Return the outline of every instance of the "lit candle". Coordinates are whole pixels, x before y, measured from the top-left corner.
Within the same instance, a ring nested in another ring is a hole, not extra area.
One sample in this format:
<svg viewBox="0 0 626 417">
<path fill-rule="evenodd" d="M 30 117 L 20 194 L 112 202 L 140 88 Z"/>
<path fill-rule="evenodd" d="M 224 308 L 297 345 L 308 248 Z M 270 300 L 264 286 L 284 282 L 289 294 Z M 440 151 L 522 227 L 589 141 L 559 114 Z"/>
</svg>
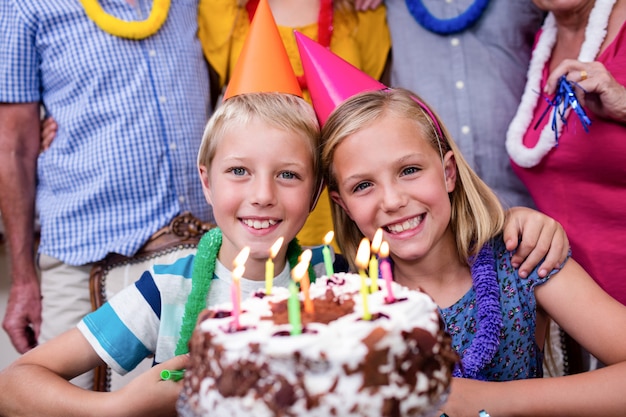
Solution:
<svg viewBox="0 0 626 417">
<path fill-rule="evenodd" d="M 248 258 L 250 253 L 250 248 L 246 245 L 239 253 L 235 258 L 233 261 L 233 266 L 235 267 L 244 265 Z"/>
<path fill-rule="evenodd" d="M 363 306 L 363 320 L 371 320 L 371 315 L 369 311 L 368 304 L 368 300 L 369 290 L 367 286 L 366 280 L 367 276 L 365 270 L 368 265 L 368 259 L 370 255 L 370 246 L 368 238 L 363 238 L 358 248 L 356 257 L 355 262 L 359 270 L 359 274 L 361 278 L 361 291 Z"/>
<path fill-rule="evenodd" d="M 372 253 L 369 264 L 370 289 L 370 293 L 374 293 L 378 291 L 378 278 L 379 268 L 377 256 L 382 240 L 383 231 L 379 228 L 376 232 L 373 238 L 371 245 L 371 249 Z"/>
<path fill-rule="evenodd" d="M 300 261 L 292 270 L 292 280 L 289 285 L 290 295 L 288 301 L 288 318 L 291 325 L 291 335 L 298 335 L 302 333 L 301 313 L 300 306 L 299 294 L 296 282 L 301 280 L 304 275 L 308 273 L 308 262 L 304 262 Z"/>
<path fill-rule="evenodd" d="M 239 329 L 240 325 L 239 321 L 241 300 L 240 284 L 240 280 L 245 270 L 244 265 L 249 255 L 250 251 L 250 247 L 244 247 L 236 257 L 233 262 L 234 268 L 232 274 L 231 296 L 231 300 L 233 307 L 233 325 L 235 329 Z"/>
<path fill-rule="evenodd" d="M 387 297 L 384 299 L 389 303 L 393 302 L 395 299 L 393 292 L 392 285 L 393 278 L 392 277 L 391 265 L 388 258 L 389 252 L 389 244 L 386 242 L 382 242 L 379 253 L 381 258 L 380 263 L 380 268 L 382 276 L 386 285 L 387 293 Z"/>
<path fill-rule="evenodd" d="M 307 249 L 303 251 L 299 257 L 299 263 L 305 263 L 307 264 L 307 268 L 311 261 L 312 257 L 312 251 L 309 249 Z"/>
<path fill-rule="evenodd" d="M 233 328 L 236 330 L 240 328 L 240 324 L 239 320 L 240 314 L 240 305 L 241 301 L 240 296 L 240 279 L 245 269 L 244 265 L 239 265 L 233 270 L 232 277 L 233 282 L 231 286 L 231 300 L 233 307 L 232 313 L 233 321 Z"/>
<path fill-rule="evenodd" d="M 308 249 L 302 252 L 300 263 L 296 266 L 302 265 L 304 272 L 299 280 L 301 289 L 303 293 L 304 299 L 304 311 L 310 314 L 314 313 L 314 307 L 310 295 L 309 286 L 310 288 L 310 281 L 308 273 L 308 269 L 310 261 L 312 257 L 312 253 L 310 249 Z"/>
<path fill-rule="evenodd" d="M 322 251 L 324 262 L 327 277 L 331 277 L 334 273 L 333 262 L 332 264 L 331 254 L 329 246 L 334 236 L 334 231 L 329 231 L 325 236 L 323 240 L 324 244 Z"/>
<path fill-rule="evenodd" d="M 279 237 L 274 244 L 270 247 L 270 256 L 266 262 L 265 273 L 266 295 L 270 295 L 272 290 L 274 273 L 274 265 L 273 260 L 281 249 L 284 239 L 283 237 Z"/>
</svg>

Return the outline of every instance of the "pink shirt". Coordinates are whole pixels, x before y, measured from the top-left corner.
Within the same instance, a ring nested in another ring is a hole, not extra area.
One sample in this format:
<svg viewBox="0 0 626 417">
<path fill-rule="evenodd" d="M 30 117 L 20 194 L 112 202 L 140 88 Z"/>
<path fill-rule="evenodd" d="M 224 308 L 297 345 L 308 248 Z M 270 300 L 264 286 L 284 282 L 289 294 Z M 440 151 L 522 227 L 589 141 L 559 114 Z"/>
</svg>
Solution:
<svg viewBox="0 0 626 417">
<path fill-rule="evenodd" d="M 589 133 L 585 132 L 578 118 L 573 111 L 569 113 L 568 122 L 559 138 L 558 147 L 554 148 L 533 168 L 525 169 L 512 162 L 513 169 L 527 187 L 539 210 L 559 221 L 567 232 L 572 248 L 572 255 L 603 288 L 622 303 L 626 305 L 626 125 L 601 119 L 585 109 L 592 122 Z M 626 85 L 626 30 L 624 25 L 616 39 L 596 60 L 602 62 L 620 84 Z M 524 146 L 531 147 L 535 145 L 545 124 L 551 122 L 552 112 L 546 115 L 537 130 L 532 129 L 547 106 L 543 98 L 538 98 L 542 103 L 535 108 L 534 118 L 524 137 Z M 542 77 L 542 89 L 548 74 L 546 67 Z"/>
</svg>

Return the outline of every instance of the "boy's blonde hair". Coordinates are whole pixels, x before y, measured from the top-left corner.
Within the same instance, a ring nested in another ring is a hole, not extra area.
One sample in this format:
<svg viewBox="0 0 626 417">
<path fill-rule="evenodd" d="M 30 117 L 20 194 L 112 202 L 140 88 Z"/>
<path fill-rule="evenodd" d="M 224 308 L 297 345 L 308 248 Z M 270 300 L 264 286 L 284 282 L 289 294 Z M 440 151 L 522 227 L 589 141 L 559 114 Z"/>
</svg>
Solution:
<svg viewBox="0 0 626 417">
<path fill-rule="evenodd" d="M 486 242 L 501 232 L 504 221 L 504 211 L 496 195 L 477 175 L 467 163 L 445 127 L 434 111 L 425 107 L 423 100 L 411 92 L 403 89 L 390 89 L 379 91 L 363 93 L 353 97 L 342 104 L 332 113 L 322 130 L 322 164 L 329 191 L 338 191 L 332 163 L 335 150 L 344 139 L 389 114 L 413 120 L 420 134 L 415 136 L 425 138 L 434 150 L 443 157 L 448 151 L 452 151 L 456 160 L 457 174 L 455 188 L 449 195 L 452 204 L 450 226 L 456 237 L 458 255 L 462 262 L 467 263 L 470 256 L 475 255 Z M 333 201 L 331 204 L 337 242 L 352 267 L 358 246 L 364 235 L 341 207 Z M 384 137 L 381 137 L 381 152 L 384 152 Z"/>
<path fill-rule="evenodd" d="M 312 202 L 314 202 L 321 185 L 323 176 L 321 171 L 319 151 L 320 141 L 320 131 L 318 122 L 312 106 L 303 99 L 294 95 L 281 93 L 247 93 L 229 98 L 216 109 L 205 128 L 198 156 L 197 164 L 210 167 L 220 142 L 228 130 L 234 126 L 245 126 L 253 120 L 259 120 L 273 127 L 293 133 L 306 139 L 311 153 L 315 178 L 312 194 Z M 250 135 L 250 141 L 255 140 L 254 135 Z"/>
</svg>

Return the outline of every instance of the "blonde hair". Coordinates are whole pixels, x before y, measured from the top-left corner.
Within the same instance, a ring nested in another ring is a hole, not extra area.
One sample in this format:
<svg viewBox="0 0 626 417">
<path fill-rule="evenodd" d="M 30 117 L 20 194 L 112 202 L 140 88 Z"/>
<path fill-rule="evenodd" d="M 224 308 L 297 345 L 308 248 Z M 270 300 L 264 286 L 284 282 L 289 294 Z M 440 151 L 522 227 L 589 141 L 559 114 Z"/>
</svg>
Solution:
<svg viewBox="0 0 626 417">
<path fill-rule="evenodd" d="M 320 142 L 320 131 L 318 122 L 312 106 L 303 99 L 294 95 L 281 93 L 248 93 L 229 98 L 216 109 L 206 126 L 198 154 L 197 164 L 209 168 L 212 162 L 222 138 L 234 126 L 245 126 L 253 120 L 259 120 L 271 126 L 300 136 L 306 140 L 310 151 L 315 175 L 314 188 L 311 193 L 314 201 L 321 186 L 323 176 L 321 171 L 319 150 Z M 253 135 L 249 140 L 254 140 Z"/>
<path fill-rule="evenodd" d="M 434 150 L 443 157 L 448 151 L 453 151 L 457 169 L 457 176 L 454 190 L 449 195 L 452 207 L 451 212 L 450 227 L 456 238 L 459 259 L 467 264 L 470 257 L 476 254 L 485 243 L 502 231 L 504 220 L 504 211 L 496 195 L 478 176 L 471 168 L 464 158 L 440 119 L 432 109 L 427 108 L 423 101 L 415 94 L 405 89 L 390 89 L 363 93 L 353 97 L 342 104 L 332 113 L 322 130 L 322 164 L 329 191 L 339 191 L 332 164 L 335 150 L 343 140 L 389 114 L 413 120 L 417 129 L 415 138 L 425 138 Z M 364 235 L 341 207 L 333 201 L 331 207 L 337 242 L 352 267 L 358 246 Z"/>
</svg>

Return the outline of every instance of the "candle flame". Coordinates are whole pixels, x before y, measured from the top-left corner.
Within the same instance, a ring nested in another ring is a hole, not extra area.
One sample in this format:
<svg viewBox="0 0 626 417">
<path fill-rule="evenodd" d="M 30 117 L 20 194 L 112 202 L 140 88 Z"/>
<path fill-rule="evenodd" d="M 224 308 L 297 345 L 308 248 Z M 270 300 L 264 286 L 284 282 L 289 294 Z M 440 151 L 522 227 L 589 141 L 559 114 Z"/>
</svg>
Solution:
<svg viewBox="0 0 626 417">
<path fill-rule="evenodd" d="M 234 281 L 239 281 L 243 275 L 245 270 L 245 266 L 241 265 L 239 265 L 235 267 L 232 273 L 232 277 Z"/>
<path fill-rule="evenodd" d="M 307 268 L 312 258 L 312 251 L 309 249 L 307 249 L 303 251 L 299 259 L 300 259 L 301 262 L 303 262 L 307 263 Z"/>
<path fill-rule="evenodd" d="M 367 269 L 370 256 L 370 244 L 368 238 L 363 238 L 361 241 L 357 251 L 355 262 L 358 267 L 363 270 Z"/>
<path fill-rule="evenodd" d="M 248 257 L 250 252 L 250 247 L 246 246 L 240 252 L 235 258 L 233 262 L 233 267 L 243 266 L 247 260 Z"/>
<path fill-rule="evenodd" d="M 334 230 L 333 232 L 332 230 L 328 232 L 323 239 L 323 241 L 325 245 L 329 245 L 332 241 L 334 236 Z"/>
<path fill-rule="evenodd" d="M 279 237 L 271 247 L 270 250 L 270 256 L 273 260 L 274 259 L 280 250 L 282 246 L 284 239 L 284 237 Z"/>
<path fill-rule="evenodd" d="M 309 263 L 308 261 L 300 261 L 292 270 L 292 279 L 297 282 L 298 282 L 308 273 L 308 269 Z"/>
<path fill-rule="evenodd" d="M 383 230 L 380 228 L 378 228 L 373 238 L 371 245 L 371 250 L 374 254 L 378 253 L 379 250 L 382 242 L 383 234 Z"/>
<path fill-rule="evenodd" d="M 379 253 L 382 258 L 387 258 L 389 255 L 389 246 L 388 242 L 384 241 L 381 244 Z"/>
</svg>

